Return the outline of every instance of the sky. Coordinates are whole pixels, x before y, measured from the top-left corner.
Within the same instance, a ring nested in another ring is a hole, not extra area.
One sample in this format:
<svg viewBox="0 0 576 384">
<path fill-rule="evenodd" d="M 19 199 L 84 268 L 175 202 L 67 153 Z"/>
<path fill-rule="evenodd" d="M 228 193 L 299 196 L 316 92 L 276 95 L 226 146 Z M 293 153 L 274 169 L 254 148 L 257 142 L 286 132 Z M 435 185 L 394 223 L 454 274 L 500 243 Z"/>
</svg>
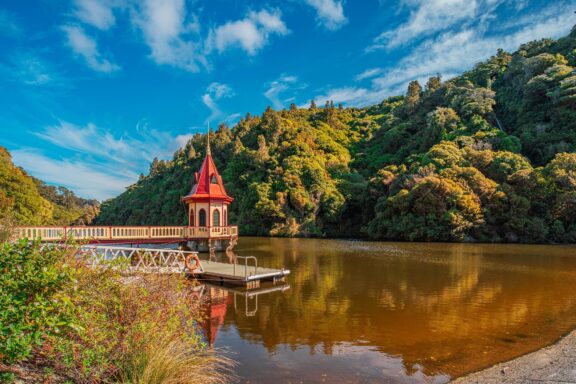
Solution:
<svg viewBox="0 0 576 384">
<path fill-rule="evenodd" d="M 576 22 L 576 0 L 266 0 L 262 1 L 208 0 L 0 0 L 0 144 L 12 152 L 14 163 L 48 183 L 68 187 L 83 197 L 102 200 L 114 197 L 148 171 L 152 158 L 168 159 L 194 134 L 225 121 L 231 126 L 248 112 L 260 115 L 268 105 L 280 110 L 292 104 L 307 106 L 313 98 L 321 106 L 327 99 L 348 106 L 364 106 L 380 102 L 385 97 L 404 93 L 408 82 L 415 79 L 423 81 L 439 72 L 445 80 L 457 75 L 494 54 L 499 47 L 512 52 L 521 44 L 535 39 L 565 36 Z"/>
</svg>

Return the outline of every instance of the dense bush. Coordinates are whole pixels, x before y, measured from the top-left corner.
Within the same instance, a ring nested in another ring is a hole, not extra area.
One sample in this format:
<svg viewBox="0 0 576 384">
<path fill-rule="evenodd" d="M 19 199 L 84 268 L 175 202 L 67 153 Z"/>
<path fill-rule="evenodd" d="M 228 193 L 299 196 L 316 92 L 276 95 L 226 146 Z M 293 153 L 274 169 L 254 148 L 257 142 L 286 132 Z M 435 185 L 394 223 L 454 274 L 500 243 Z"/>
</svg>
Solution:
<svg viewBox="0 0 576 384">
<path fill-rule="evenodd" d="M 460 76 L 444 82 L 437 76 L 431 77 L 423 88 L 417 81 L 410 82 L 405 96 L 392 97 L 368 108 L 340 108 L 330 102 L 320 108 L 313 103 L 310 107 L 276 111 L 269 108 L 262 116 L 247 116 L 231 129 L 222 125 L 212 137 L 213 154 L 231 195 L 235 197 L 229 221 L 238 223 L 242 234 L 286 236 L 368 236 L 379 239 L 536 242 L 569 242 L 575 239 L 573 153 L 576 149 L 576 83 L 575 68 L 576 36 L 574 30 L 571 35 L 556 41 L 544 40 L 524 44 L 513 54 L 502 51 Z M 186 211 L 179 201 L 190 189 L 194 172 L 200 167 L 204 152 L 205 137 L 197 135 L 169 161 L 154 161 L 150 173 L 119 196 L 105 203 L 97 223 L 141 225 L 186 223 Z"/>
<path fill-rule="evenodd" d="M 224 383 L 229 377 L 226 371 L 231 362 L 205 349 L 203 340 L 196 331 L 196 321 L 199 315 L 197 299 L 190 288 L 191 283 L 181 276 L 138 275 L 127 278 L 121 276 L 121 268 L 91 268 L 71 255 L 75 253 L 73 245 L 68 251 L 60 248 L 41 247 L 39 243 L 23 241 L 17 244 L 4 243 L 0 251 L 0 356 L 0 371 L 17 363 L 25 363 L 57 374 L 61 379 L 76 382 L 173 383 Z"/>
<path fill-rule="evenodd" d="M 66 332 L 75 327 L 74 308 L 70 297 L 67 292 L 68 287 L 75 284 L 75 272 L 65 261 L 61 251 L 54 249 L 46 249 L 41 252 L 39 243 L 30 243 L 24 240 L 14 245 L 3 243 L 0 247 L 0 359 L 9 363 L 29 358 L 33 349 L 40 346 L 48 338 Z"/>
</svg>

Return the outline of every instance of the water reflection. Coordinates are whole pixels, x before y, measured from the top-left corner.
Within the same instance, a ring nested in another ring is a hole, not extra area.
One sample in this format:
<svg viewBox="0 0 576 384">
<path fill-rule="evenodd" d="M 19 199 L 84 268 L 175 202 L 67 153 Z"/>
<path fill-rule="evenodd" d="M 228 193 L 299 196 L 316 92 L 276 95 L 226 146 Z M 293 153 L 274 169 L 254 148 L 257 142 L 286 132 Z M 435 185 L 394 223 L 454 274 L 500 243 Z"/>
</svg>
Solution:
<svg viewBox="0 0 576 384">
<path fill-rule="evenodd" d="M 448 378 L 523 354 L 553 341 L 576 325 L 576 304 L 572 290 L 576 279 L 576 252 L 574 247 L 449 244 L 398 244 L 327 240 L 242 238 L 237 248 L 239 255 L 256 255 L 261 266 L 289 268 L 292 272 L 287 281 L 291 288 L 285 292 L 273 292 L 250 299 L 214 287 L 210 287 L 209 331 L 206 338 L 218 346 L 230 347 L 240 364 L 239 375 L 252 382 L 284 382 L 294 380 L 309 382 L 446 382 Z"/>
</svg>

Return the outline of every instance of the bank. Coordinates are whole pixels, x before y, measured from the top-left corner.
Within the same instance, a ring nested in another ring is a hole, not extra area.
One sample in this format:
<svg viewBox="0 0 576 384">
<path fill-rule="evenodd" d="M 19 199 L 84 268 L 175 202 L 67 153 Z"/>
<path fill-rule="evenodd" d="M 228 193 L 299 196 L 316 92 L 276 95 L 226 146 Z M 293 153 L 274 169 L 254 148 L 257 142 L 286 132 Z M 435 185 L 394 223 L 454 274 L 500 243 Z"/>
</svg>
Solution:
<svg viewBox="0 0 576 384">
<path fill-rule="evenodd" d="M 554 344 L 523 356 L 517 358 L 465 376 L 452 381 L 453 384 L 489 384 L 512 383 L 518 384 L 523 383 L 576 383 L 576 329 Z"/>
</svg>

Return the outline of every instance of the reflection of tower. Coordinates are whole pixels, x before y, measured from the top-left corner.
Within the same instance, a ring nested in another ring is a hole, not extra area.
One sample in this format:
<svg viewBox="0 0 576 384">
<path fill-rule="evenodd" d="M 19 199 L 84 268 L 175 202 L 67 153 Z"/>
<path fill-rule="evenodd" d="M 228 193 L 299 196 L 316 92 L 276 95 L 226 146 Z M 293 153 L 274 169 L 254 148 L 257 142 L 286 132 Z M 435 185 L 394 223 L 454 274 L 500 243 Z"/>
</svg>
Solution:
<svg viewBox="0 0 576 384">
<path fill-rule="evenodd" d="M 229 304 L 231 298 L 229 296 L 227 291 L 209 286 L 206 286 L 206 290 L 202 298 L 202 307 L 203 319 L 201 324 L 206 340 L 210 346 L 213 346 L 217 336 L 217 332 L 224 322 L 228 304 Z"/>
</svg>

